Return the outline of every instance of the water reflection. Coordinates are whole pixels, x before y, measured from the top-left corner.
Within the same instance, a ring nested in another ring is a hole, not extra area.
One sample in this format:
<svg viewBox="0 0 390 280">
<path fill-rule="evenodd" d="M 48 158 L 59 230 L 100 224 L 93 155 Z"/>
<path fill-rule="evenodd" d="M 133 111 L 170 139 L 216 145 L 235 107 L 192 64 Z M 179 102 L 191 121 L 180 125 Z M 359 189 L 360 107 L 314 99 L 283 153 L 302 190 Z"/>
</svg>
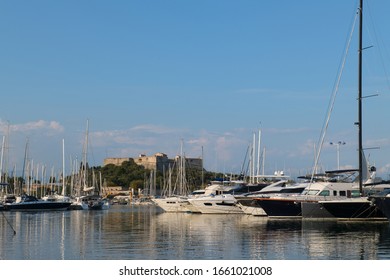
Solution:
<svg viewBox="0 0 390 280">
<path fill-rule="evenodd" d="M 320 222 L 307 222 L 302 224 L 303 238 L 306 242 L 308 251 L 307 253 L 311 258 L 318 259 L 378 259 L 378 246 L 381 236 L 389 234 L 389 223 L 377 222 Z M 318 223 L 321 223 L 319 227 Z"/>
<path fill-rule="evenodd" d="M 296 259 L 300 260 L 311 259 L 390 259 L 390 230 L 388 222 L 348 222 L 304 220 L 273 220 L 267 218 L 236 214 L 228 215 L 210 215 L 179 213 L 162 213 L 157 208 L 148 206 L 115 206 L 107 211 L 78 211 L 27 213 L 9 212 L 4 214 L 17 231 L 16 236 L 4 218 L 0 218 L 0 259 L 91 259 L 232 259 Z"/>
</svg>

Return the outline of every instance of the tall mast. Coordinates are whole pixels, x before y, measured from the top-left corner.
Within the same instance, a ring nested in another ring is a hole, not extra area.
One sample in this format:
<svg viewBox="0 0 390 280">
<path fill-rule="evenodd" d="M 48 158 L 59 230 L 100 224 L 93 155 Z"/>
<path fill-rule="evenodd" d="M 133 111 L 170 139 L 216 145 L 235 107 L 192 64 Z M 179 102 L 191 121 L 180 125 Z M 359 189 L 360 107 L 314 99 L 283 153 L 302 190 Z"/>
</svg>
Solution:
<svg viewBox="0 0 390 280">
<path fill-rule="evenodd" d="M 86 189 L 88 184 L 88 174 L 87 165 L 88 143 L 89 125 L 89 121 L 87 118 L 87 123 L 86 127 L 85 138 L 83 154 L 83 160 L 82 164 L 83 172 L 83 185 L 84 189 Z"/>
<path fill-rule="evenodd" d="M 180 178 L 179 187 L 180 189 L 178 193 L 180 195 L 185 195 L 186 193 L 186 189 L 185 174 L 185 160 L 183 152 L 183 139 L 181 139 L 180 158 L 180 168 L 179 172 Z"/>
<path fill-rule="evenodd" d="M 63 138 L 62 140 L 62 192 L 62 196 L 65 196 L 65 143 Z"/>
<path fill-rule="evenodd" d="M 201 174 L 202 174 L 201 177 L 201 185 L 203 189 L 204 183 L 204 156 L 203 145 L 202 147 L 202 159 L 201 166 L 202 164 L 201 169 L 202 167 Z"/>
<path fill-rule="evenodd" d="M 259 129 L 258 135 L 258 139 L 257 156 L 257 178 L 256 176 L 257 180 L 256 183 L 259 183 L 260 167 L 260 162 L 261 146 L 261 130 Z"/>
<path fill-rule="evenodd" d="M 19 195 L 22 195 L 23 193 L 23 181 L 28 179 L 28 175 L 26 179 L 25 177 L 25 170 L 26 166 L 27 162 L 26 164 L 28 153 L 28 143 L 29 141 L 27 137 L 25 148 L 24 160 L 23 165 L 22 174 L 22 178 L 23 178 L 21 183 L 20 186 L 19 191 L 20 191 Z"/>
<path fill-rule="evenodd" d="M 3 136 L 2 144 L 1 149 L 0 167 L 0 183 L 2 183 L 3 181 L 3 160 L 5 145 L 5 136 Z M 4 183 L 6 181 L 4 178 Z"/>
<path fill-rule="evenodd" d="M 358 131 L 358 142 L 359 148 L 358 146 L 359 158 L 359 191 L 362 196 L 363 189 L 362 191 L 363 181 L 362 175 L 363 173 L 363 158 L 362 135 L 362 53 L 363 49 L 362 45 L 363 31 L 363 0 L 360 0 L 359 15 L 359 35 L 358 58 Z"/>
</svg>

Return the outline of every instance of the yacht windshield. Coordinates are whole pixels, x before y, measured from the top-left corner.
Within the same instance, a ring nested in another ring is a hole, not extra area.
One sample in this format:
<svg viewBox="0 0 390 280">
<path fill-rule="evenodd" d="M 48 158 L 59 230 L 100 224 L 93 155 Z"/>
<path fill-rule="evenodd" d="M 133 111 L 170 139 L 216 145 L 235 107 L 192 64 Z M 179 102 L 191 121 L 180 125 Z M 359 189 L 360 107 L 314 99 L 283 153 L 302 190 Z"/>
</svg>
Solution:
<svg viewBox="0 0 390 280">
<path fill-rule="evenodd" d="M 320 196 L 330 196 L 330 191 L 328 190 L 324 190 L 320 192 L 319 195 Z"/>
<path fill-rule="evenodd" d="M 305 191 L 302 193 L 305 195 L 316 195 L 319 191 L 320 190 L 310 189 Z"/>
</svg>

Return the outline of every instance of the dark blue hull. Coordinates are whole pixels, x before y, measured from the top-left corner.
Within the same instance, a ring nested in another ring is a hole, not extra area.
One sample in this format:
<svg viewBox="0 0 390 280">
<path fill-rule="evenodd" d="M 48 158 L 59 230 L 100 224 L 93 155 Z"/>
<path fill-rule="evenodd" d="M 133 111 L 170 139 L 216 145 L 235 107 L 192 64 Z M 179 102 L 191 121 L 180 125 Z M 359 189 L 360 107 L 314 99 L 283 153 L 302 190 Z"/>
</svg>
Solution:
<svg viewBox="0 0 390 280">
<path fill-rule="evenodd" d="M 314 201 L 310 202 L 301 202 L 302 213 L 302 217 L 305 218 L 310 218 L 314 219 L 319 218 L 317 219 L 326 218 L 334 218 L 334 216 L 321 205 L 323 204 L 316 202 L 318 201 Z"/>
<path fill-rule="evenodd" d="M 255 198 L 256 203 L 266 212 L 267 216 L 272 217 L 302 217 L 301 202 L 293 199 L 267 198 Z"/>
<path fill-rule="evenodd" d="M 26 202 L 7 204 L 4 205 L 4 210 L 15 211 L 38 211 L 59 210 L 67 210 L 69 207 L 71 203 L 69 202 L 56 202 L 58 201 L 50 202 L 45 201 L 41 202 L 40 201 L 38 202 Z"/>
<path fill-rule="evenodd" d="M 383 213 L 388 220 L 390 220 L 390 197 L 372 197 L 371 200 L 376 207 Z"/>
<path fill-rule="evenodd" d="M 351 219 L 384 219 L 385 217 L 382 211 L 372 203 L 370 201 L 344 202 L 339 202 L 330 202 L 322 203 L 323 207 L 336 218 Z"/>
</svg>

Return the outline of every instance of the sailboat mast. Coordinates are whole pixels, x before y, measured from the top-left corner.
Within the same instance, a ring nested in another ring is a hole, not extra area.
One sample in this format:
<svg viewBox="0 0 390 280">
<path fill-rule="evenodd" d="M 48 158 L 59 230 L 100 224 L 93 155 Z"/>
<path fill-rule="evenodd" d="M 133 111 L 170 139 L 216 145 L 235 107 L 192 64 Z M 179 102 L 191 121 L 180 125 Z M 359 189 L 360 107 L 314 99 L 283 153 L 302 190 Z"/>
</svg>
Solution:
<svg viewBox="0 0 390 280">
<path fill-rule="evenodd" d="M 203 145 L 202 147 L 202 160 L 201 165 L 202 163 L 201 175 L 202 173 L 201 178 L 201 186 L 203 189 L 204 183 L 204 154 Z"/>
<path fill-rule="evenodd" d="M 363 172 L 363 158 L 362 135 L 362 53 L 363 49 L 362 45 L 363 31 L 363 0 L 360 0 L 359 15 L 359 35 L 358 58 L 358 131 L 358 142 L 359 148 L 358 146 L 359 158 L 359 191 L 362 196 L 363 190 L 362 188 L 363 184 L 363 180 L 362 176 Z"/>
<path fill-rule="evenodd" d="M 5 136 L 3 136 L 2 145 L 1 151 L 0 166 L 0 183 L 3 182 L 3 158 L 4 154 L 5 142 Z M 6 180 L 7 179 L 4 179 L 4 183 Z"/>
<path fill-rule="evenodd" d="M 257 171 L 256 173 L 257 177 L 256 175 L 257 180 L 256 183 L 259 183 L 260 167 L 260 163 L 261 147 L 261 130 L 259 130 L 258 135 L 258 139 L 257 156 Z"/>
<path fill-rule="evenodd" d="M 65 196 L 65 143 L 63 138 L 62 140 L 62 192 L 62 196 Z"/>
<path fill-rule="evenodd" d="M 253 136 L 253 142 L 252 159 L 252 170 L 253 184 L 257 183 L 256 182 L 255 180 L 256 172 L 255 174 L 256 160 L 256 134 L 254 131 Z"/>
<path fill-rule="evenodd" d="M 29 141 L 27 137 L 25 148 L 24 160 L 23 165 L 22 174 L 22 178 L 23 178 L 19 188 L 19 193 L 20 191 L 19 195 L 22 195 L 23 193 L 23 181 L 28 179 L 28 175 L 26 179 L 25 177 L 25 171 L 28 152 L 28 141 Z"/>
<path fill-rule="evenodd" d="M 82 164 L 83 172 L 83 187 L 84 189 L 87 188 L 88 182 L 88 176 L 87 163 L 88 143 L 89 125 L 89 121 L 87 118 L 87 123 L 86 127 L 85 138 L 83 154 L 83 160 Z"/>
<path fill-rule="evenodd" d="M 180 189 L 179 194 L 181 195 L 185 195 L 186 193 L 185 176 L 185 165 L 183 151 L 183 139 L 181 140 L 180 163 L 180 184 L 179 182 Z"/>
</svg>

